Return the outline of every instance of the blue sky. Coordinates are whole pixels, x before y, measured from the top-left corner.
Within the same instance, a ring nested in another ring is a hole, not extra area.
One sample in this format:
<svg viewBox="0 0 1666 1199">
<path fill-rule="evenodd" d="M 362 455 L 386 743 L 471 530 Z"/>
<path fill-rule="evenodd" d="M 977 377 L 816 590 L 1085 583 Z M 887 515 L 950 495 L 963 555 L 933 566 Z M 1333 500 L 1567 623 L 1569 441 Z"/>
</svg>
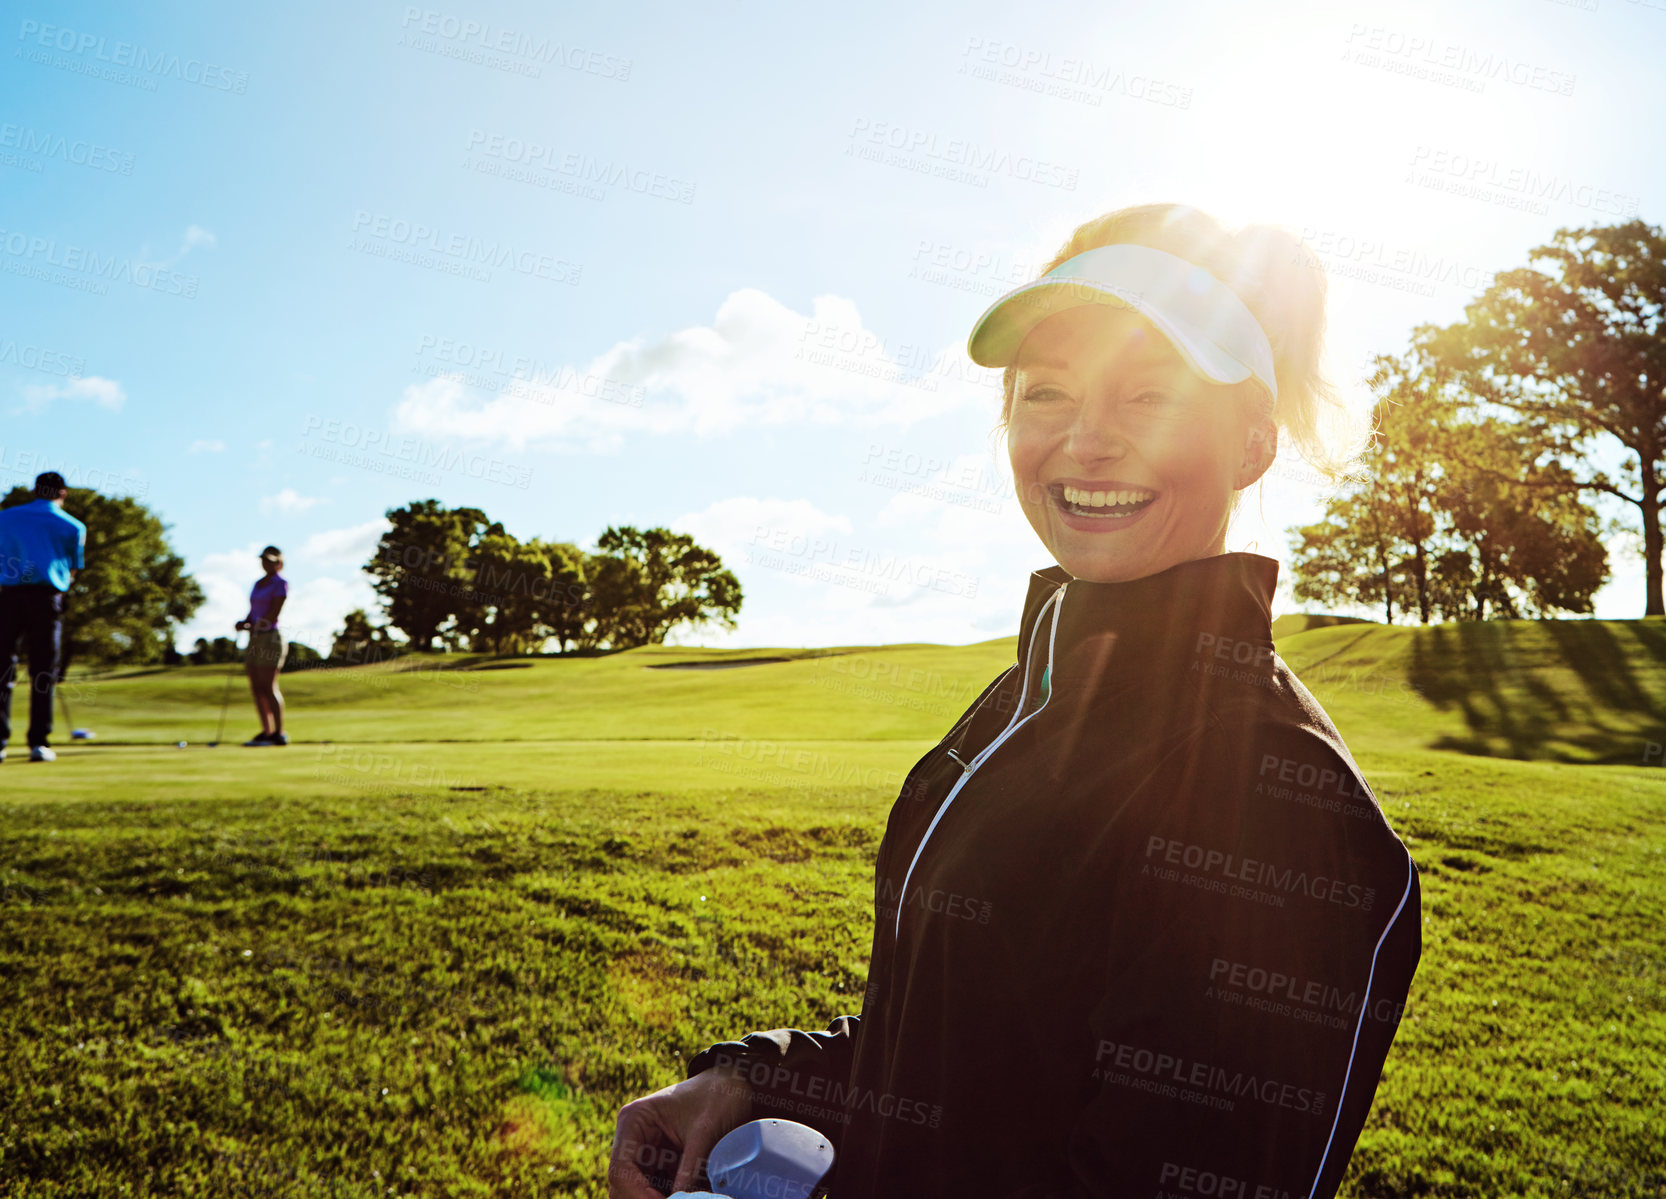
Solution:
<svg viewBox="0 0 1666 1199">
<path fill-rule="evenodd" d="M 590 543 L 609 523 L 673 526 L 720 551 L 747 593 L 738 631 L 681 637 L 702 644 L 798 645 L 977 640 L 1014 633 L 1028 572 L 1051 563 L 1013 500 L 1003 445 L 992 437 L 997 381 L 965 361 L 964 336 L 993 295 L 1032 275 L 1081 220 L 1127 203 L 1191 202 L 1231 224 L 1272 220 L 1307 235 L 1332 273 L 1330 360 L 1352 396 L 1369 355 L 1402 350 L 1414 324 L 1457 319 L 1466 300 L 1560 227 L 1659 216 L 1666 164 L 1637 134 L 1639 114 L 1666 111 L 1666 0 L 1503 0 L 1465 4 L 845 5 L 830 9 L 729 0 L 714 6 L 319 4 L 228 11 L 206 5 L 5 5 L 0 93 L 0 484 L 55 467 L 77 484 L 137 495 L 157 511 L 210 598 L 180 639 L 231 630 L 268 541 L 288 554 L 288 635 L 325 649 L 344 612 L 373 599 L 361 571 L 389 508 L 426 496 L 481 507 L 516 534 Z M 1247 502 L 1228 547 L 1287 557 L 1286 527 L 1316 518 L 1322 492 L 1291 462 Z M 1643 589 L 1634 545 L 1619 538 L 1599 615 L 1640 615 Z"/>
</svg>

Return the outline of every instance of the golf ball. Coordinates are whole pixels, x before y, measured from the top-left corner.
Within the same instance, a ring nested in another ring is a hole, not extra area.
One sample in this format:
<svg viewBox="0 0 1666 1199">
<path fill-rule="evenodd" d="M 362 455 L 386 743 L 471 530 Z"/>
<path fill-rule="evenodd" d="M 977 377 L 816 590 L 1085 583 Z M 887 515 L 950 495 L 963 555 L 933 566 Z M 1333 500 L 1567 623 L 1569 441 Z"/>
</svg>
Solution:
<svg viewBox="0 0 1666 1199">
<path fill-rule="evenodd" d="M 182 749 L 187 748 L 187 742 L 182 740 L 177 743 L 177 748 Z"/>
</svg>

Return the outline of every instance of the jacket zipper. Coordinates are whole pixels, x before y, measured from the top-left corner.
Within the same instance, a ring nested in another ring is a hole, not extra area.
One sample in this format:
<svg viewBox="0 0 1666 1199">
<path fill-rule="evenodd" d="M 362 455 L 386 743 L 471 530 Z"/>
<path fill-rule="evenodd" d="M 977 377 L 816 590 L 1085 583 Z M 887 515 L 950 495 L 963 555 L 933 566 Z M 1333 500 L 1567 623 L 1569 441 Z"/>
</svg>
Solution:
<svg viewBox="0 0 1666 1199">
<path fill-rule="evenodd" d="M 1047 663 L 1042 679 L 1051 678 L 1056 631 L 1066 584 L 1061 584 L 1038 613 L 1027 650 L 1018 706 L 1008 724 L 992 742 L 968 762 L 951 749 L 947 754 L 962 767 L 962 771 L 930 822 L 907 869 L 899 895 L 897 919 L 894 930 L 894 941 L 900 940 L 900 921 L 906 902 L 907 884 L 928 840 L 952 802 L 972 775 L 1012 733 L 1042 711 L 1050 700 L 1052 692 L 1049 686 L 1036 708 L 1025 715 L 1023 711 L 1024 699 L 1029 695 L 1028 683 L 1035 639 L 1050 606 L 1052 611 L 1047 648 Z"/>
</svg>

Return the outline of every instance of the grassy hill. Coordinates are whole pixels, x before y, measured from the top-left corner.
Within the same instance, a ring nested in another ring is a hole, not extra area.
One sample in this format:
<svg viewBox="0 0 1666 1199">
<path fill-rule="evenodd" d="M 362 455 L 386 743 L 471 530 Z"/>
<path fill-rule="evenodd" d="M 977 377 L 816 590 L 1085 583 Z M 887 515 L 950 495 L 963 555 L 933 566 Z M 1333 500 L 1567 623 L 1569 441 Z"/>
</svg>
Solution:
<svg viewBox="0 0 1666 1199">
<path fill-rule="evenodd" d="M 1458 623 L 1416 628 L 1351 623 L 1303 632 L 1277 641 L 1280 653 L 1322 702 L 1345 735 L 1367 734 L 1375 745 L 1415 745 L 1489 756 L 1586 762 L 1646 763 L 1652 746 L 1666 742 L 1666 621 L 1565 620 Z"/>
<path fill-rule="evenodd" d="M 99 740 L 69 743 L 57 765 L 0 767 L 0 1196 L 209 1195 L 600 1195 L 613 1114 L 625 1100 L 676 1080 L 688 1055 L 711 1041 L 778 1024 L 814 1027 L 861 1006 L 871 931 L 872 858 L 903 773 L 1014 655 L 1011 637 L 978 645 L 712 651 L 660 647 L 592 658 L 504 660 L 457 656 L 284 676 L 297 743 L 286 750 L 204 749 L 219 716 L 224 667 L 129 672 L 71 683 L 74 718 Z M 1342 1192 L 1351 1197 L 1653 1195 L 1666 1185 L 1666 948 L 1666 771 L 1646 762 L 1666 710 L 1662 623 L 1518 622 L 1425 630 L 1345 623 L 1282 635 L 1278 647 L 1331 712 L 1424 874 L 1424 957 L 1375 1108 Z M 229 741 L 253 731 L 246 693 L 237 679 Z"/>
<path fill-rule="evenodd" d="M 1299 633 L 1342 624 L 1353 624 L 1374 623 L 1359 618 L 1328 614 L 1286 613 L 1274 619 L 1271 627 L 1275 641 L 1280 641 Z"/>
<path fill-rule="evenodd" d="M 811 650 L 713 650 L 652 646 L 613 655 L 501 659 L 462 655 L 412 656 L 373 666 L 302 671 L 281 676 L 280 685 L 293 710 L 294 735 L 311 741 L 490 741 L 690 738 L 715 725 L 756 736 L 816 726 L 828 737 L 937 739 L 944 713 L 959 713 L 1014 656 L 1014 638 L 968 647 L 909 645 Z M 94 727 L 102 743 L 206 741 L 215 735 L 226 667 L 185 667 L 163 672 L 119 673 L 75 684 L 70 695 L 76 723 Z M 233 681 L 231 732 L 256 727 L 241 674 Z M 708 668 L 760 657 L 788 659 L 725 669 Z"/>
</svg>

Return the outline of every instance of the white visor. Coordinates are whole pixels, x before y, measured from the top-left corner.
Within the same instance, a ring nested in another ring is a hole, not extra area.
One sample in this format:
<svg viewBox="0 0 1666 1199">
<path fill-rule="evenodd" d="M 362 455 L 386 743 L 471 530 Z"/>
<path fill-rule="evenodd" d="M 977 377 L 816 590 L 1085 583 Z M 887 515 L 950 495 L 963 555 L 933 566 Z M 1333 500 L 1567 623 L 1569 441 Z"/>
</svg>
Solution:
<svg viewBox="0 0 1666 1199">
<path fill-rule="evenodd" d="M 1138 244 L 1113 244 L 1092 249 L 1067 260 L 1036 281 L 1018 287 L 996 301 L 980 316 L 967 345 L 972 362 L 984 367 L 1005 367 L 1013 362 L 1024 339 L 1040 322 L 1058 312 L 1089 303 L 1136 310 L 1162 332 L 1196 374 L 1220 384 L 1236 384 L 1252 377 L 1262 383 L 1275 402 L 1277 397 L 1273 352 L 1265 330 L 1235 292 L 1206 269 L 1167 252 Z"/>
</svg>

